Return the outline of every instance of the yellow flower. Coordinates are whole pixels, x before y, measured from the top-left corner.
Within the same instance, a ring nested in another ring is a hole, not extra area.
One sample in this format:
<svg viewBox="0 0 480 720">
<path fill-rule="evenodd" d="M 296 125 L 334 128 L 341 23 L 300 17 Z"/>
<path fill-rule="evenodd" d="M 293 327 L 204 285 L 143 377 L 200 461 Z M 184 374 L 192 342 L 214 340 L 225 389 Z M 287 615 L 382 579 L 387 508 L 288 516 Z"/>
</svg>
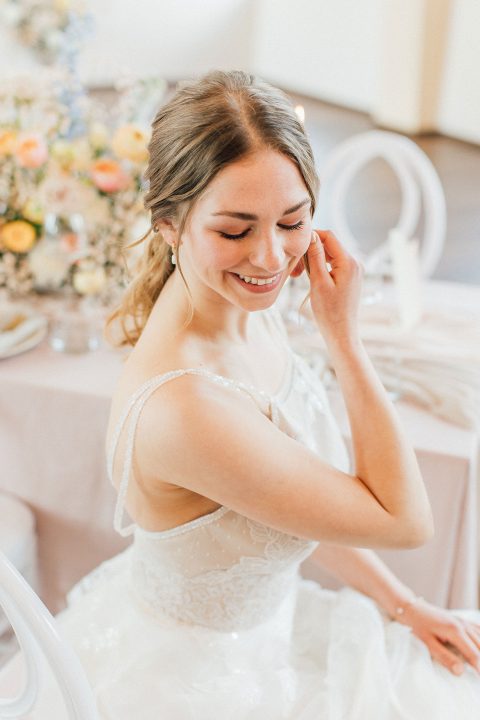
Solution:
<svg viewBox="0 0 480 720">
<path fill-rule="evenodd" d="M 54 8 L 61 13 L 65 14 L 69 11 L 71 4 L 70 0 L 54 0 Z"/>
<path fill-rule="evenodd" d="M 90 147 L 87 138 L 79 138 L 73 142 L 73 169 L 80 171 L 85 171 L 89 168 L 92 158 Z"/>
<path fill-rule="evenodd" d="M 0 130 L 0 156 L 12 154 L 15 148 L 16 142 L 16 132 L 9 130 Z"/>
<path fill-rule="evenodd" d="M 26 253 L 32 248 L 35 242 L 36 236 L 35 230 L 31 224 L 22 220 L 8 222 L 0 228 L 0 245 L 7 250 L 16 253 Z"/>
<path fill-rule="evenodd" d="M 105 125 L 99 122 L 94 122 L 90 125 L 89 132 L 89 140 L 94 150 L 103 150 L 106 146 L 108 142 L 108 131 Z"/>
<path fill-rule="evenodd" d="M 73 285 L 75 290 L 82 295 L 93 295 L 99 293 L 105 285 L 107 279 L 105 271 L 103 267 L 89 267 L 88 265 L 84 268 L 80 267 L 75 272 L 73 278 Z"/>
<path fill-rule="evenodd" d="M 145 132 L 138 127 L 132 124 L 128 124 L 118 128 L 114 135 L 112 142 L 112 148 L 116 155 L 121 158 L 130 160 L 137 163 L 145 162 L 148 158 L 148 152 L 147 148 L 148 138 Z"/>
<path fill-rule="evenodd" d="M 40 203 L 37 200 L 29 199 L 22 209 L 22 214 L 25 219 L 33 223 L 38 224 L 42 224 L 44 217 L 44 209 Z"/>
<path fill-rule="evenodd" d="M 60 164 L 63 169 L 70 169 L 74 161 L 75 155 L 75 151 L 73 145 L 69 142 L 60 138 L 54 142 L 51 148 L 51 153 L 55 160 Z"/>
</svg>

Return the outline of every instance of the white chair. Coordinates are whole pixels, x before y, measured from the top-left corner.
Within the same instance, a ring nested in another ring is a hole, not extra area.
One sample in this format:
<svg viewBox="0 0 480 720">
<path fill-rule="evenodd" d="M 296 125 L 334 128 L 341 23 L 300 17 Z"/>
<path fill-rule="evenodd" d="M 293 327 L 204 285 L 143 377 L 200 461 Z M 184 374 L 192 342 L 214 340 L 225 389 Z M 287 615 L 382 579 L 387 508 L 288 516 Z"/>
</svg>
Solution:
<svg viewBox="0 0 480 720">
<path fill-rule="evenodd" d="M 73 651 L 60 636 L 56 628 L 55 620 L 33 590 L 4 554 L 0 552 L 0 604 L 11 623 L 24 655 L 27 675 L 24 689 L 15 698 L 0 698 L 0 718 L 19 718 L 33 709 L 37 700 L 40 687 L 39 680 L 46 660 L 58 684 L 70 720 L 98 720 L 93 695 L 81 663 Z M 52 720 L 50 715 L 41 720 Z"/>
<path fill-rule="evenodd" d="M 34 513 L 22 502 L 13 496 L 0 492 L 0 549 L 25 578 L 33 588 L 37 588 L 37 549 Z M 6 631 L 10 629 L 10 624 L 5 615 L 0 612 L 0 639 Z"/>
<path fill-rule="evenodd" d="M 422 206 L 424 213 L 424 231 L 420 246 L 420 271 L 423 278 L 432 275 L 442 255 L 446 229 L 446 205 L 442 186 L 434 167 L 425 153 L 412 141 L 404 136 L 391 132 L 374 130 L 356 135 L 339 144 L 327 157 L 320 173 L 322 188 L 321 194 L 327 199 L 326 211 L 328 223 L 348 250 L 364 263 L 367 271 L 390 273 L 389 250 L 386 240 L 371 255 L 362 250 L 359 243 L 352 233 L 348 223 L 345 210 L 347 193 L 352 182 L 359 171 L 372 160 L 382 157 L 391 167 L 399 181 L 402 197 L 401 212 L 395 228 L 408 238 L 415 237 Z"/>
</svg>

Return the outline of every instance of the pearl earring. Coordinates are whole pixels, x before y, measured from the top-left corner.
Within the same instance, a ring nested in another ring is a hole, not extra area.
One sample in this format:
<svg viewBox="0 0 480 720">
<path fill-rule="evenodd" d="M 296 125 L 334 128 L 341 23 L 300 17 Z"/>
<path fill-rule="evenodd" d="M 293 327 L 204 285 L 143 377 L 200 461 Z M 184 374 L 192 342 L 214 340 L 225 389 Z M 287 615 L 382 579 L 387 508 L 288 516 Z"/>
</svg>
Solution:
<svg viewBox="0 0 480 720">
<path fill-rule="evenodd" d="M 172 246 L 171 251 L 171 264 L 175 266 L 177 263 L 177 261 L 175 251 L 175 246 Z"/>
</svg>

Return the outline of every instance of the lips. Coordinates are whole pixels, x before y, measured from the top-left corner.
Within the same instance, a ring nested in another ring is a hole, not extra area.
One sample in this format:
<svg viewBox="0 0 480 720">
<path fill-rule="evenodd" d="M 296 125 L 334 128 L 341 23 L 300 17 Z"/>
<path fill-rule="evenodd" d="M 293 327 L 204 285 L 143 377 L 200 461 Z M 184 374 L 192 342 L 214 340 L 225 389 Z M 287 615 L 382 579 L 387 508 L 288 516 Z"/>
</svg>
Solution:
<svg viewBox="0 0 480 720">
<path fill-rule="evenodd" d="M 261 277 L 253 278 L 255 277 L 243 275 L 241 278 L 237 273 L 229 273 L 236 281 L 239 284 L 247 291 L 254 293 L 267 293 L 277 288 L 281 282 L 283 275 L 283 271 L 274 276 L 274 281 L 265 283 L 265 282 L 260 284 L 242 279 L 243 276 L 253 280 L 270 280 L 271 278 Z"/>
<path fill-rule="evenodd" d="M 249 284 L 260 285 L 271 284 L 278 278 L 278 273 L 272 276 L 266 277 L 250 276 L 246 276 L 242 274 L 237 275 L 245 282 Z"/>
</svg>

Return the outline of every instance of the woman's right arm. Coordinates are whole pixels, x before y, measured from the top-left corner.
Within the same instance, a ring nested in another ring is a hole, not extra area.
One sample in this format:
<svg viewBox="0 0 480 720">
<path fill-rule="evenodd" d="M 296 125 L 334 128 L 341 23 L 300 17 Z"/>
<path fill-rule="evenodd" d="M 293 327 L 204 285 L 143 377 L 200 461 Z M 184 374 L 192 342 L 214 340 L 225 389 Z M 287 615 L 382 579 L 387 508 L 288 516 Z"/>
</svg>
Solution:
<svg viewBox="0 0 480 720">
<path fill-rule="evenodd" d="M 262 414 L 248 396 L 217 384 L 201 376 L 185 375 L 166 384 L 154 393 L 145 406 L 139 421 L 136 444 L 136 466 L 141 469 L 141 482 L 147 492 L 154 490 L 159 481 L 190 490 L 273 528 L 301 537 L 363 547 L 416 547 L 431 538 L 433 525 L 429 503 L 413 450 L 406 438 L 395 411 L 358 337 L 356 314 L 361 284 L 361 268 L 332 236 L 325 241 L 327 256 L 319 239 L 309 247 L 312 310 L 328 346 L 348 411 L 355 455 L 355 474 L 343 473 L 301 443 L 285 434 Z M 330 273 L 327 268 L 326 259 L 333 265 Z"/>
<path fill-rule="evenodd" d="M 412 542 L 428 539 L 433 533 L 433 522 L 429 502 L 414 451 L 404 432 L 396 411 L 383 386 L 361 341 L 358 328 L 358 312 L 361 290 L 362 265 L 346 252 L 333 233 L 326 231 L 314 233 L 308 253 L 310 270 L 312 311 L 325 340 L 347 409 L 352 438 L 356 474 L 387 511 L 401 522 L 412 526 Z M 329 272 L 327 262 L 332 266 Z"/>
</svg>

